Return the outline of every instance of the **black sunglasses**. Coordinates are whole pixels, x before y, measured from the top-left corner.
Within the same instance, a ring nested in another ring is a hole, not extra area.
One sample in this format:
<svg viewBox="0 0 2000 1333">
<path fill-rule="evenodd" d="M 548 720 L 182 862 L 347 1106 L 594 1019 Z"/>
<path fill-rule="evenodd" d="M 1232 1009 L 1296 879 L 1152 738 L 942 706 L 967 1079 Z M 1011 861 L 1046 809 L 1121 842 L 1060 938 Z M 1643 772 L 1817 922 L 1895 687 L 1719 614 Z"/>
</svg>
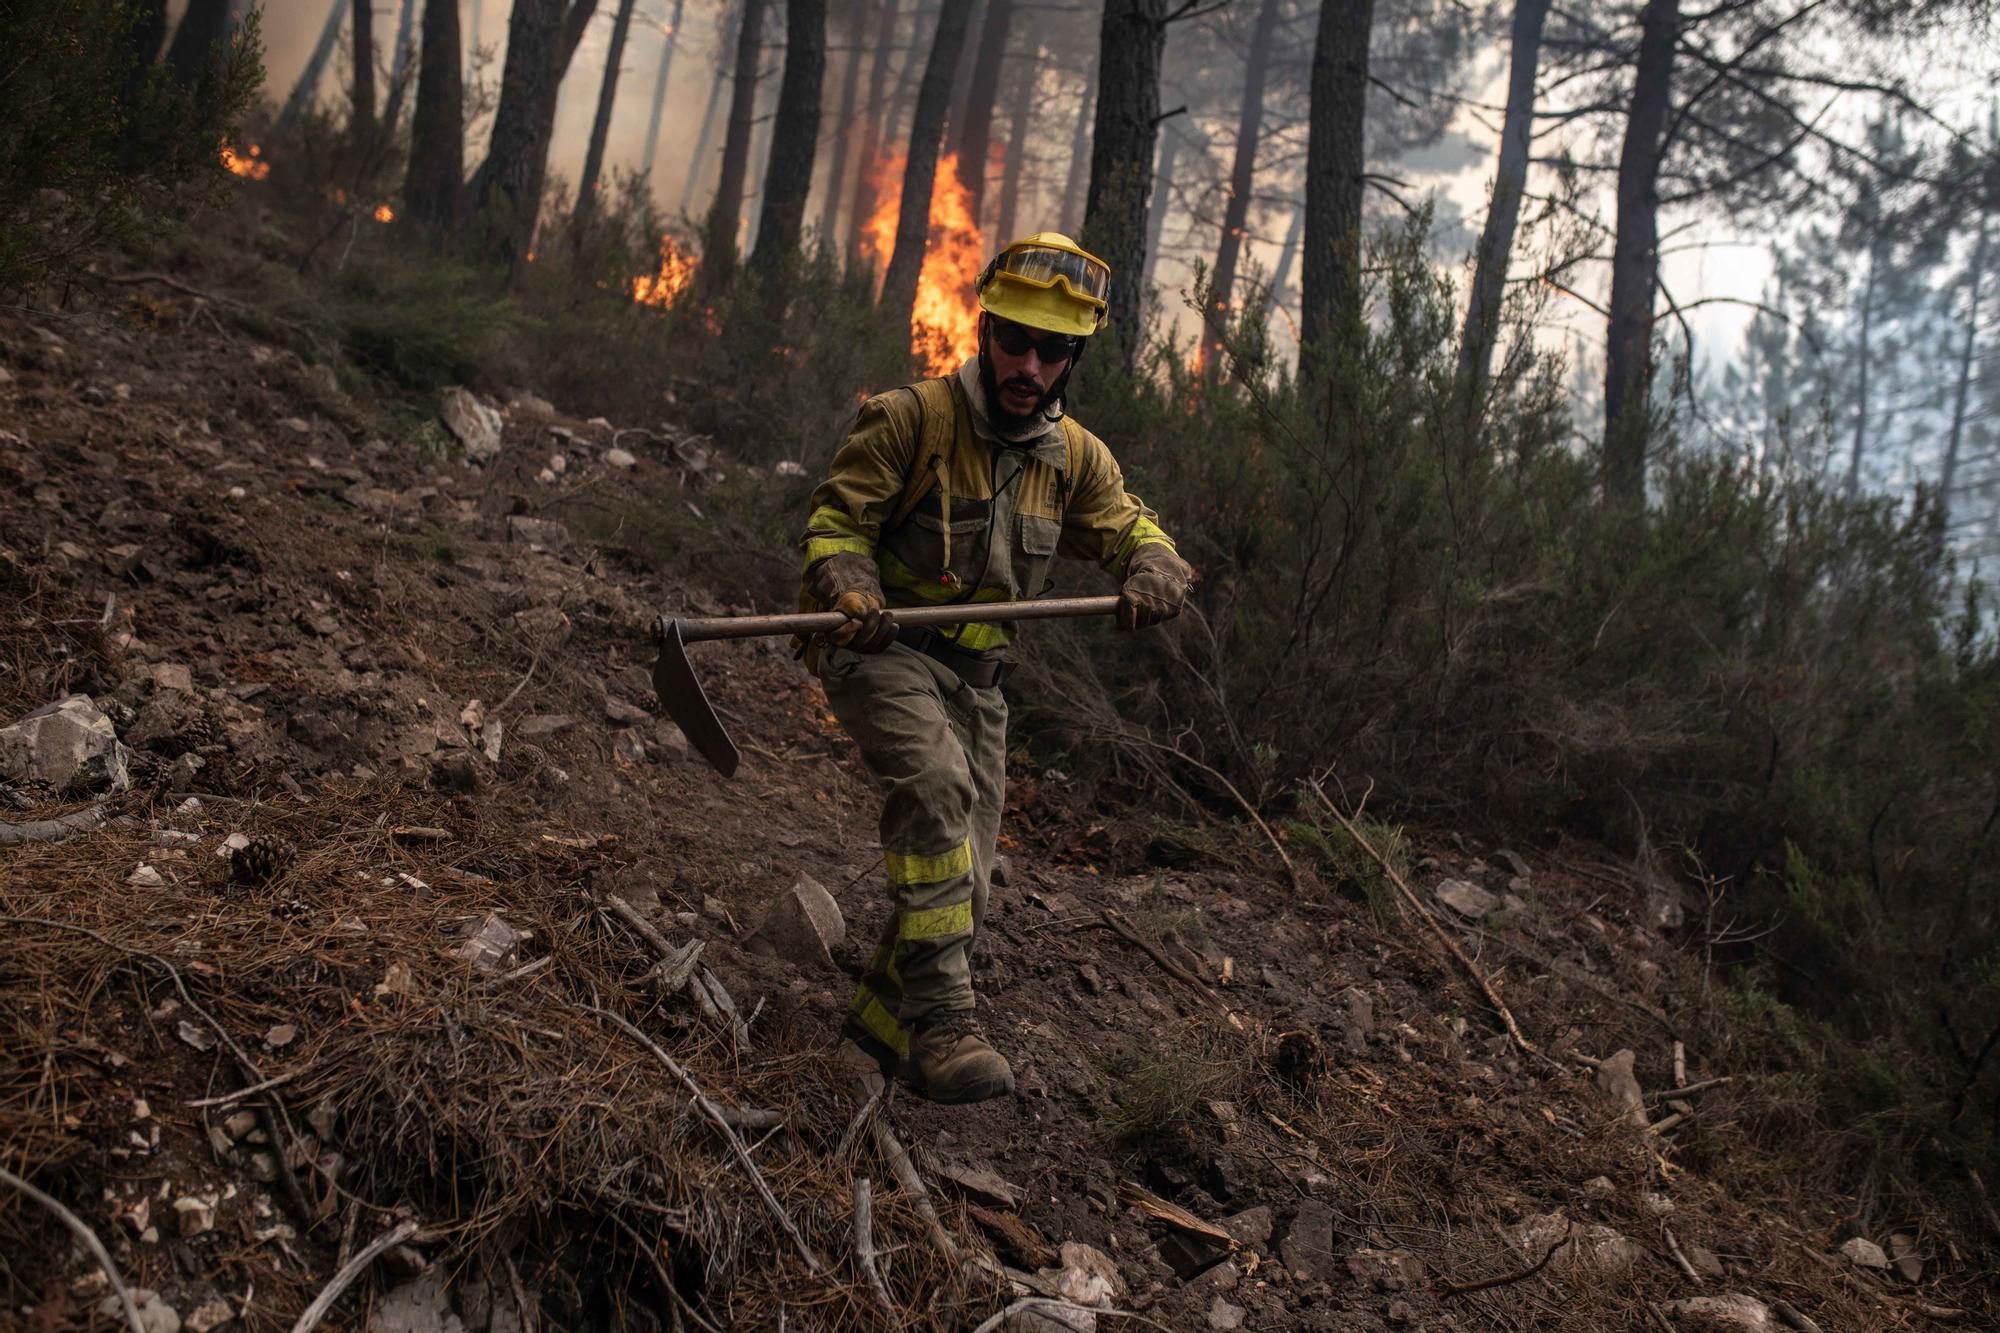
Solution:
<svg viewBox="0 0 2000 1333">
<path fill-rule="evenodd" d="M 1022 356 L 1033 348 L 1044 363 L 1057 363 L 1069 360 L 1075 355 L 1081 340 L 1070 335 L 1053 334 L 1037 337 L 1036 332 L 1013 322 L 993 319 L 991 325 L 993 340 L 1010 356 Z"/>
</svg>

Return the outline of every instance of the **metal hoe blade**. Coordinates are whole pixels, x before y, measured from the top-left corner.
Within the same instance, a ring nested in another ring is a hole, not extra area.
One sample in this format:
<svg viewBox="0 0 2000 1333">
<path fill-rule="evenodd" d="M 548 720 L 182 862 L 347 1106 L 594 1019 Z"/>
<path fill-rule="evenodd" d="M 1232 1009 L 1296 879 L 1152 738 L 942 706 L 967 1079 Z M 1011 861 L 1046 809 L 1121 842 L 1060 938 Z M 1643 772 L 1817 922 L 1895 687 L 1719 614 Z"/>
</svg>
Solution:
<svg viewBox="0 0 2000 1333">
<path fill-rule="evenodd" d="M 662 617 L 654 633 L 660 650 L 653 674 L 654 689 L 662 707 L 681 729 L 695 749 L 726 777 L 733 776 L 740 762 L 740 753 L 711 704 L 689 661 L 678 618 Z"/>
</svg>

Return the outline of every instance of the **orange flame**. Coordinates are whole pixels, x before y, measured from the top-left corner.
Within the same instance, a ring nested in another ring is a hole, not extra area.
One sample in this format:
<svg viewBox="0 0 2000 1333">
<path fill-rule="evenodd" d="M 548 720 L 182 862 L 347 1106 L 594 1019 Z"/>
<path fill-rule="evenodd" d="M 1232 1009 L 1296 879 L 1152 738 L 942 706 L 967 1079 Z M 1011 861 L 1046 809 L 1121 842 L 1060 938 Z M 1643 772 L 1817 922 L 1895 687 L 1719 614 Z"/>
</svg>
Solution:
<svg viewBox="0 0 2000 1333">
<path fill-rule="evenodd" d="M 237 176 L 260 181 L 267 178 L 270 171 L 269 163 L 261 159 L 261 146 L 254 144 L 250 145 L 246 155 L 240 155 L 226 142 L 220 149 L 220 159 L 226 169 Z"/>
<path fill-rule="evenodd" d="M 394 220 L 395 214 L 391 206 L 387 203 L 382 203 L 376 207 L 372 215 L 375 220 L 380 223 L 388 223 Z"/>
<path fill-rule="evenodd" d="M 632 279 L 631 298 L 636 302 L 664 309 L 672 306 L 691 281 L 696 267 L 694 259 L 683 252 L 669 236 L 663 234 L 660 241 L 660 265 L 656 274 L 641 274 Z"/>
<path fill-rule="evenodd" d="M 941 156 L 931 202 L 929 234 L 912 319 L 911 343 L 913 357 L 930 375 L 946 375 L 977 352 L 977 307 L 974 283 L 986 260 L 985 244 L 970 208 L 970 195 L 961 178 L 955 153 Z M 893 253 L 899 216 L 903 158 L 884 159 L 874 175 L 878 206 L 863 227 L 862 244 L 869 256 L 884 269 Z"/>
</svg>

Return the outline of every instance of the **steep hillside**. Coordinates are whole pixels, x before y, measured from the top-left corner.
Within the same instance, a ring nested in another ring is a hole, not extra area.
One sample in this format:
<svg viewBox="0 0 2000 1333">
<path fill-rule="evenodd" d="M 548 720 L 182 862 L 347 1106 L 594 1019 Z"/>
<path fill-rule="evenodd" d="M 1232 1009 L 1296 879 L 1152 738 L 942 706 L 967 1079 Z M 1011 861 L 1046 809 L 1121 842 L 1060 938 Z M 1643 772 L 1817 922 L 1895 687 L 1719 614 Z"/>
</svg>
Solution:
<svg viewBox="0 0 2000 1333">
<path fill-rule="evenodd" d="M 1722 991 L 1674 921 L 1691 910 L 1586 846 L 1482 846 L 1443 828 L 1379 850 L 1407 870 L 1407 899 L 1349 842 L 1281 828 L 1292 875 L 1257 826 L 1179 827 L 1075 807 L 1059 770 L 1015 771 L 1003 839 L 1010 861 L 977 962 L 989 1029 L 1020 1072 L 1015 1098 L 962 1110 L 871 1093 L 834 1038 L 860 955 L 886 915 L 870 789 L 815 685 L 780 641 L 699 645 L 696 662 L 747 759 L 731 782 L 697 759 L 651 697 L 647 624 L 661 609 L 744 610 L 782 584 L 790 553 L 752 547 L 726 494 L 766 483 L 669 423 L 583 421 L 522 394 L 493 417 L 495 449 L 479 462 L 436 422 L 243 333 L 211 300 L 141 282 L 83 314 L 0 319 L 0 717 L 7 812 L 0 839 L 0 1167 L 47 1192 L 105 1245 L 148 1330 L 293 1327 L 318 1295 L 327 1328 L 993 1328 L 1610 1329 L 1995 1327 L 1990 1237 L 1956 1235 L 1888 1180 L 1881 1200 L 1839 1198 L 1809 1168 L 1840 1143 L 1766 1159 L 1803 1075 L 1713 1082 Z M 11 1182 L 0 1194 L 0 1325 L 106 1328 L 123 1316 L 102 1267 L 54 1214 Z M 66 790 L 22 781 L 31 766 L 60 767 L 72 743 L 96 756 Z M 792 906 L 801 876 L 825 886 L 845 919 L 834 929 Z M 1744 1046 L 1785 1043 L 1743 1011 Z M 484 410 L 456 417 L 478 446 Z"/>
</svg>

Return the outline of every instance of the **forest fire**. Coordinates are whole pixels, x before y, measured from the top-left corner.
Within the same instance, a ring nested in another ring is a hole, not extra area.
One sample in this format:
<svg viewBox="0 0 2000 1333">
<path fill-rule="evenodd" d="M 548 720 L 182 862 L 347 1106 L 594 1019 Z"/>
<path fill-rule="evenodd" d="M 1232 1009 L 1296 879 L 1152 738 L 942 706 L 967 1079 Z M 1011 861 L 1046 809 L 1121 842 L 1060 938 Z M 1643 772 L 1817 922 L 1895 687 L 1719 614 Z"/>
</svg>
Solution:
<svg viewBox="0 0 2000 1333">
<path fill-rule="evenodd" d="M 394 220 L 395 214 L 392 206 L 385 202 L 375 208 L 372 215 L 375 220 L 380 223 L 389 223 Z"/>
<path fill-rule="evenodd" d="M 631 293 L 633 301 L 663 309 L 670 308 L 692 279 L 696 266 L 693 258 L 683 253 L 670 237 L 663 235 L 660 242 L 660 264 L 657 273 L 637 275 L 632 281 Z"/>
<path fill-rule="evenodd" d="M 955 153 L 941 156 L 932 197 L 929 235 L 912 318 L 912 354 L 929 375 L 947 374 L 977 351 L 975 280 L 986 259 L 985 244 L 970 210 L 969 193 L 961 179 Z M 863 228 L 863 247 L 879 268 L 885 269 L 893 252 L 899 217 L 904 161 L 900 156 L 883 160 L 876 173 L 877 208 Z"/>
<path fill-rule="evenodd" d="M 253 144 L 248 147 L 247 154 L 239 154 L 226 142 L 220 149 L 220 160 L 226 169 L 237 176 L 260 181 L 268 177 L 271 165 L 261 157 L 261 145 Z"/>
</svg>

